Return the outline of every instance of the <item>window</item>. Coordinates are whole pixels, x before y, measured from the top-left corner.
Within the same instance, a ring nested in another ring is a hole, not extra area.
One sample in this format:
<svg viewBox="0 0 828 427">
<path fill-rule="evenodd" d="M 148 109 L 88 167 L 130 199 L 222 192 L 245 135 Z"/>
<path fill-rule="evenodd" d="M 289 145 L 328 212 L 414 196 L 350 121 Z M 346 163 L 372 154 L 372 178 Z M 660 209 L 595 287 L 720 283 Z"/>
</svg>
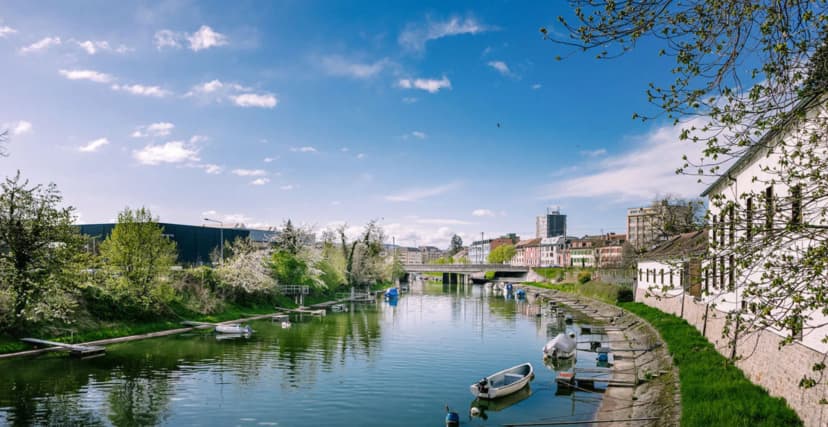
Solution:
<svg viewBox="0 0 828 427">
<path fill-rule="evenodd" d="M 717 270 L 717 266 L 718 264 L 717 259 L 714 258 L 711 264 L 712 264 L 712 284 L 714 288 L 718 288 L 718 284 L 717 277 L 718 279 Z"/>
<path fill-rule="evenodd" d="M 792 209 L 791 207 L 791 225 L 802 225 L 802 185 L 796 185 L 791 188 L 791 195 L 790 193 Z"/>
<path fill-rule="evenodd" d="M 673 278 L 674 273 L 671 269 L 669 272 L 669 283 L 671 287 L 672 287 L 674 283 L 674 279 Z"/>
<path fill-rule="evenodd" d="M 793 322 L 794 326 L 791 329 L 791 333 L 794 340 L 802 341 L 803 337 L 804 322 L 802 318 L 797 316 L 795 317 Z"/>
<path fill-rule="evenodd" d="M 712 217 L 712 221 L 711 228 L 712 237 L 711 241 L 712 243 L 712 247 L 715 248 L 717 240 L 718 223 L 717 220 L 718 216 L 714 214 Z"/>
<path fill-rule="evenodd" d="M 734 203 L 730 203 L 728 209 L 729 243 L 732 247 L 735 241 L 735 213 L 736 207 Z"/>
<path fill-rule="evenodd" d="M 719 242 L 722 248 L 725 244 L 725 226 L 726 222 L 725 217 L 725 212 L 721 212 L 719 219 Z"/>
<path fill-rule="evenodd" d="M 748 197 L 746 201 L 746 238 L 749 242 L 752 238 L 753 212 L 753 197 Z"/>
<path fill-rule="evenodd" d="M 639 278 L 638 276 L 639 281 L 643 280 L 643 270 L 641 269 L 639 269 L 638 274 Z"/>
<path fill-rule="evenodd" d="M 765 227 L 767 231 L 771 231 L 773 227 L 774 206 L 773 193 L 773 186 L 768 186 L 765 191 L 765 216 L 766 214 L 765 223 Z"/>
<path fill-rule="evenodd" d="M 730 255 L 729 259 L 728 282 L 728 290 L 732 292 L 735 288 L 735 260 L 734 255 Z"/>
<path fill-rule="evenodd" d="M 664 269 L 660 269 L 660 282 L 663 286 L 664 282 Z"/>
<path fill-rule="evenodd" d="M 725 263 L 725 258 L 720 256 L 719 260 L 720 264 L 719 273 L 720 274 L 719 281 L 722 288 L 726 287 L 725 276 L 726 270 Z"/>
<path fill-rule="evenodd" d="M 704 268 L 704 282 L 705 292 L 709 292 L 709 270 L 706 268 Z"/>
</svg>

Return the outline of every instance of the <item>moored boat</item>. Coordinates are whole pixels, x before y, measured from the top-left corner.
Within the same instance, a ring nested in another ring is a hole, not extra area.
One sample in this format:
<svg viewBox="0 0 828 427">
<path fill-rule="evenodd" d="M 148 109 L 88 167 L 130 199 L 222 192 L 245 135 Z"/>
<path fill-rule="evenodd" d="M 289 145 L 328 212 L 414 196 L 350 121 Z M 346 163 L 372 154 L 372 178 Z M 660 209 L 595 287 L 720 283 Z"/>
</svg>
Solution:
<svg viewBox="0 0 828 427">
<path fill-rule="evenodd" d="M 565 359 L 574 356 L 577 348 L 577 343 L 574 338 L 562 333 L 560 333 L 545 345 L 542 350 L 544 359 L 549 358 Z"/>
<path fill-rule="evenodd" d="M 529 363 L 524 363 L 495 373 L 484 378 L 480 381 L 470 386 L 470 391 L 475 397 L 483 399 L 493 399 L 509 395 L 515 393 L 525 387 L 533 377 L 533 366 Z"/>
<path fill-rule="evenodd" d="M 220 324 L 215 327 L 215 332 L 225 334 L 252 334 L 252 329 L 248 326 L 244 326 L 240 324 L 235 323 L 231 324 Z"/>
</svg>

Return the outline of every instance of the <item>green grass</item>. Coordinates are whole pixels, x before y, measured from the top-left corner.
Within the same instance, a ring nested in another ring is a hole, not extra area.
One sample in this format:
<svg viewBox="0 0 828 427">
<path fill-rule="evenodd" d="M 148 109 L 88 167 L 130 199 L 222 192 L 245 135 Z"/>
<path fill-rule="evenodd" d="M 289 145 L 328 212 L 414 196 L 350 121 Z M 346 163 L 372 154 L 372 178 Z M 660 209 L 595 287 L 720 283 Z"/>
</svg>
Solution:
<svg viewBox="0 0 828 427">
<path fill-rule="evenodd" d="M 584 296 L 602 301 L 611 304 L 615 304 L 617 300 L 619 290 L 623 287 L 620 285 L 608 284 L 600 282 L 595 282 L 591 281 L 584 284 L 566 283 L 555 284 L 531 282 L 525 284 L 546 289 L 551 289 Z"/>
<path fill-rule="evenodd" d="M 729 362 L 692 326 L 684 320 L 640 303 L 620 303 L 619 306 L 640 316 L 658 330 L 668 347 L 679 370 L 681 389 L 682 419 L 681 425 L 686 427 L 737 426 L 797 426 L 803 423 L 786 403 L 784 399 L 771 397 L 765 390 L 749 381 L 739 369 Z"/>
</svg>

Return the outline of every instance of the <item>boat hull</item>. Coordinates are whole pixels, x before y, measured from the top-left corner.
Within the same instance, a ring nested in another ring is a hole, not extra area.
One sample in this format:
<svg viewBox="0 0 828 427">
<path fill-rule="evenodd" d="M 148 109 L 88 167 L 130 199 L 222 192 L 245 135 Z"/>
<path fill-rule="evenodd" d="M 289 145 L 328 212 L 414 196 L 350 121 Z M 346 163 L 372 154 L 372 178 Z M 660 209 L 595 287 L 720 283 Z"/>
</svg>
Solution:
<svg viewBox="0 0 828 427">
<path fill-rule="evenodd" d="M 215 332 L 223 334 L 249 334 L 252 332 L 250 328 L 246 326 L 236 325 L 217 325 L 215 328 Z"/>
<path fill-rule="evenodd" d="M 530 382 L 534 375 L 533 368 L 530 363 L 525 363 L 496 373 L 489 376 L 484 379 L 486 385 L 480 384 L 484 381 L 470 385 L 470 392 L 476 397 L 480 399 L 495 399 L 513 394 L 521 390 Z"/>
</svg>

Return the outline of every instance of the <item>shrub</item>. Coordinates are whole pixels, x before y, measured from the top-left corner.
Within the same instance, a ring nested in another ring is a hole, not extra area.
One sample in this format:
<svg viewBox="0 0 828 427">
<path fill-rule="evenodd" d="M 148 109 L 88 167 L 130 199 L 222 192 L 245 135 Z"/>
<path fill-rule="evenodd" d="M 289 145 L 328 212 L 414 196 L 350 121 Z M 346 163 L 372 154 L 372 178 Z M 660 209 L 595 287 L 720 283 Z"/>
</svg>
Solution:
<svg viewBox="0 0 828 427">
<path fill-rule="evenodd" d="M 622 287 L 624 288 L 619 289 L 617 299 L 618 302 L 630 302 L 634 301 L 634 296 L 632 288 L 626 287 Z"/>
<path fill-rule="evenodd" d="M 579 283 L 584 284 L 590 281 L 591 279 L 591 273 L 588 271 L 581 271 L 578 275 L 577 279 Z"/>
</svg>

